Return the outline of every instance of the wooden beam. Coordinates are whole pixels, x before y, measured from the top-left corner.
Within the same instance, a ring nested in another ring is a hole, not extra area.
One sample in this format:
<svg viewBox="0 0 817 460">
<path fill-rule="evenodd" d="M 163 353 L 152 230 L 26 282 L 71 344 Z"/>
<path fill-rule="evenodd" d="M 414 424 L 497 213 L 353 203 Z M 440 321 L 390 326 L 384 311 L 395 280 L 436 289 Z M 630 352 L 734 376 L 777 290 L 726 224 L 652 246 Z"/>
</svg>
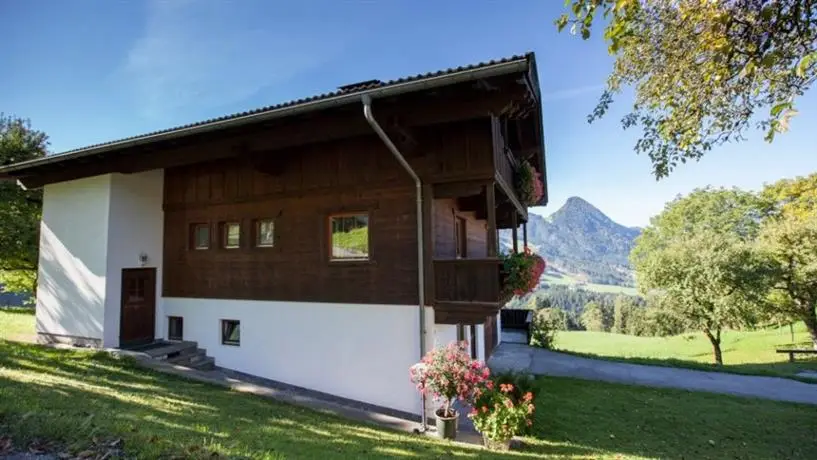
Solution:
<svg viewBox="0 0 817 460">
<path fill-rule="evenodd" d="M 487 218 L 487 253 L 488 257 L 496 257 L 498 253 L 497 231 L 496 220 L 496 205 L 495 188 L 492 184 L 485 187 Z"/>
<path fill-rule="evenodd" d="M 480 195 L 486 185 L 491 182 L 485 180 L 476 180 L 472 181 L 465 181 L 451 182 L 435 184 L 434 189 L 434 198 L 458 198 L 476 195 Z"/>
<path fill-rule="evenodd" d="M 527 221 L 528 219 L 527 209 L 519 201 L 516 196 L 515 192 L 511 186 L 511 185 L 506 183 L 506 182 L 498 172 L 496 172 L 495 177 L 495 182 L 499 185 L 503 192 L 510 201 L 514 206 L 518 212 L 522 217 L 524 221 Z"/>
<path fill-rule="evenodd" d="M 518 252 L 518 226 L 517 215 L 514 211 L 511 218 L 512 224 L 512 240 L 513 252 L 516 253 Z"/>
<path fill-rule="evenodd" d="M 528 247 L 527 226 L 527 222 L 523 222 L 522 226 L 523 230 L 523 250 L 527 252 Z"/>
</svg>

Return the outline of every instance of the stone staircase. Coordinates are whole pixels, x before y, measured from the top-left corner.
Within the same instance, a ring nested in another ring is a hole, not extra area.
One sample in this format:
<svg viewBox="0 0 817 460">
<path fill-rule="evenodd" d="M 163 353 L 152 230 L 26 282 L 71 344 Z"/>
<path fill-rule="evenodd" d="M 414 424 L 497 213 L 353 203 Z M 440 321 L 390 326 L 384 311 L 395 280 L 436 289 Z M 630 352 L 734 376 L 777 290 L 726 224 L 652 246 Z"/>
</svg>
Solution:
<svg viewBox="0 0 817 460">
<path fill-rule="evenodd" d="M 152 358 L 176 365 L 182 366 L 198 370 L 213 370 L 215 367 L 215 359 L 206 355 L 206 350 L 199 348 L 196 342 L 182 341 L 184 342 L 163 342 L 143 351 Z"/>
</svg>

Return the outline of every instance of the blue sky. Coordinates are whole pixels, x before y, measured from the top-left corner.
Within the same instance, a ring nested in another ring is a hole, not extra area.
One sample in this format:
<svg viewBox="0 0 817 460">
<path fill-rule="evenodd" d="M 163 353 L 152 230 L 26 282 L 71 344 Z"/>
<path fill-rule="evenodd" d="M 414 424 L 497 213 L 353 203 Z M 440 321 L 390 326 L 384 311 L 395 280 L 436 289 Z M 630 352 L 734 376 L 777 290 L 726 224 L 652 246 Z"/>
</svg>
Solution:
<svg viewBox="0 0 817 460">
<path fill-rule="evenodd" d="M 52 152 L 61 151 L 327 91 L 346 83 L 375 78 L 387 79 L 531 51 L 536 51 L 543 98 L 550 205 L 536 211 L 546 214 L 555 210 L 570 196 L 582 196 L 623 225 L 644 225 L 673 197 L 704 185 L 756 188 L 783 177 L 807 174 L 817 170 L 816 144 L 811 130 L 817 125 L 817 96 L 813 90 L 798 105 L 800 112 L 790 132 L 769 146 L 757 132 L 747 142 L 719 148 L 697 163 L 682 166 L 670 178 L 655 182 L 648 159 L 631 151 L 638 133 L 621 130 L 619 120 L 632 101 L 623 96 L 608 116 L 589 126 L 585 120 L 601 91 L 612 62 L 598 34 L 589 41 L 556 32 L 551 22 L 561 13 L 563 1 L 522 0 L 508 1 L 455 0 L 444 2 L 425 0 L 362 2 L 326 0 L 282 1 L 151 1 L 143 2 L 93 1 L 63 2 L 33 0 L 0 4 L 0 26 L 5 40 L 0 50 L 0 111 L 31 119 L 33 126 L 50 134 Z"/>
</svg>

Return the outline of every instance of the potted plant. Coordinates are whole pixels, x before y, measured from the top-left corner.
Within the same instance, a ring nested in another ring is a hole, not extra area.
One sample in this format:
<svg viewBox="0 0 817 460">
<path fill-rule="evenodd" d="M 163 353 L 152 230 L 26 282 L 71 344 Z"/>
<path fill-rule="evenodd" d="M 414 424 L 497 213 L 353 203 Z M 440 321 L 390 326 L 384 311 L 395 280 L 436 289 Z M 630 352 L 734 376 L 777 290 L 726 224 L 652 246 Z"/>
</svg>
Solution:
<svg viewBox="0 0 817 460">
<path fill-rule="evenodd" d="M 524 252 L 504 254 L 501 256 L 502 264 L 502 270 L 501 268 L 503 297 L 507 297 L 508 299 L 514 295 L 522 296 L 536 289 L 541 276 L 544 272 L 546 267 L 546 263 L 543 258 L 526 248 Z"/>
<path fill-rule="evenodd" d="M 472 401 L 474 388 L 489 377 L 489 371 L 483 362 L 471 359 L 468 349 L 468 342 L 451 342 L 447 347 L 433 349 L 424 356 L 421 361 L 410 368 L 410 376 L 412 381 L 421 393 L 433 395 L 435 401 L 441 401 L 441 405 L 435 412 L 437 433 L 442 439 L 456 439 L 459 413 L 451 406 L 456 398 L 465 401 Z"/>
<path fill-rule="evenodd" d="M 520 200 L 524 204 L 528 206 L 533 206 L 538 205 L 544 194 L 544 185 L 542 181 L 541 174 L 527 161 L 522 161 L 517 170 L 515 176 L 515 180 L 516 190 Z"/>
<path fill-rule="evenodd" d="M 533 425 L 534 399 L 533 393 L 529 391 L 522 392 L 512 383 L 503 383 L 499 381 L 488 380 L 475 389 L 471 412 L 468 415 L 477 430 L 482 434 L 485 447 L 494 450 L 510 450 L 510 440 L 516 435 L 522 433 Z"/>
</svg>

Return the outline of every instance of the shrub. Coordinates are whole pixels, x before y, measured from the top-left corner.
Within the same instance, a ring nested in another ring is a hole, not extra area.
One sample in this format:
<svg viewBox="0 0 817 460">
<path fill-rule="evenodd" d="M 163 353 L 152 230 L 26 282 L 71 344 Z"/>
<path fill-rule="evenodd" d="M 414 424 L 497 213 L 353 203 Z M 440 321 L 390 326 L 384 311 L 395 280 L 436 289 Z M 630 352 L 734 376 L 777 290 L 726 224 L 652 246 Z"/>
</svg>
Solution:
<svg viewBox="0 0 817 460">
<path fill-rule="evenodd" d="M 467 342 L 451 342 L 446 348 L 437 348 L 430 351 L 423 357 L 421 361 L 410 368 L 410 376 L 412 381 L 423 394 L 431 393 L 437 401 L 442 400 L 443 404 L 438 414 L 443 417 L 452 417 L 456 414 L 450 406 L 455 398 L 467 401 L 472 400 L 474 388 L 489 377 L 489 370 L 482 361 L 471 359 Z"/>
<path fill-rule="evenodd" d="M 543 258 L 526 248 L 524 252 L 512 253 L 502 255 L 503 295 L 510 297 L 512 295 L 522 296 L 531 292 L 537 287 L 540 278 L 546 269 L 546 264 Z"/>
<path fill-rule="evenodd" d="M 535 313 L 532 324 L 531 345 L 552 350 L 555 340 L 556 332 L 562 328 L 560 323 L 564 323 L 563 312 L 558 309 L 541 309 Z"/>
<path fill-rule="evenodd" d="M 515 435 L 524 433 L 529 430 L 533 423 L 534 403 L 536 384 L 532 376 L 521 374 L 508 373 L 496 375 L 479 385 L 475 390 L 472 405 L 472 410 L 469 415 L 473 422 L 476 429 L 487 439 L 495 442 L 504 443 L 511 439 Z"/>
</svg>

